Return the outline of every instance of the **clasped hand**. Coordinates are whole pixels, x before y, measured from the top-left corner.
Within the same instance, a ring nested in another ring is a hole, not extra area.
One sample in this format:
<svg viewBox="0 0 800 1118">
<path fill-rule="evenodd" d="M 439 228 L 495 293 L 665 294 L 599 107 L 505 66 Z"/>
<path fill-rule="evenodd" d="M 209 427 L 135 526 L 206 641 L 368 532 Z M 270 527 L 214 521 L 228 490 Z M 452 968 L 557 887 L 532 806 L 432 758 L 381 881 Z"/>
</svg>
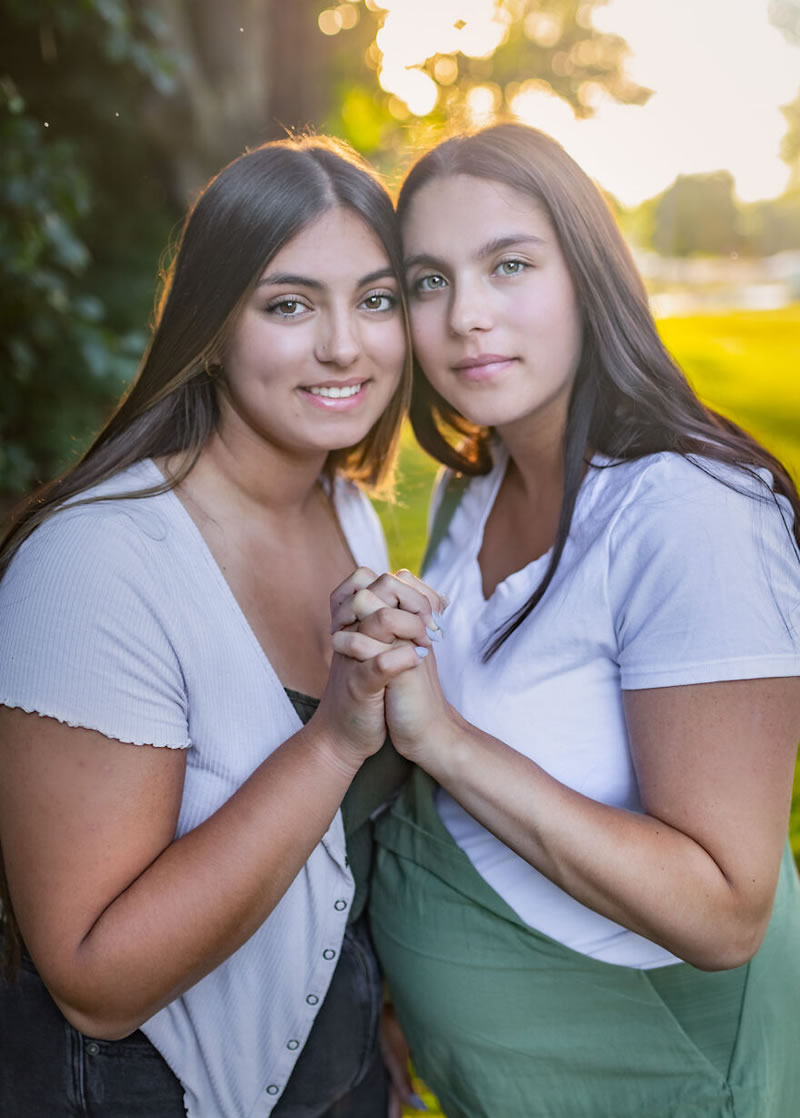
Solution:
<svg viewBox="0 0 800 1118">
<path fill-rule="evenodd" d="M 333 647 L 336 653 L 359 663 L 374 685 L 382 688 L 386 726 L 397 752 L 423 765 L 428 750 L 446 737 L 445 731 L 453 713 L 441 692 L 433 651 L 443 634 L 439 620 L 447 601 L 409 571 L 378 575 L 368 568 L 360 567 L 335 590 L 331 597 Z"/>
</svg>

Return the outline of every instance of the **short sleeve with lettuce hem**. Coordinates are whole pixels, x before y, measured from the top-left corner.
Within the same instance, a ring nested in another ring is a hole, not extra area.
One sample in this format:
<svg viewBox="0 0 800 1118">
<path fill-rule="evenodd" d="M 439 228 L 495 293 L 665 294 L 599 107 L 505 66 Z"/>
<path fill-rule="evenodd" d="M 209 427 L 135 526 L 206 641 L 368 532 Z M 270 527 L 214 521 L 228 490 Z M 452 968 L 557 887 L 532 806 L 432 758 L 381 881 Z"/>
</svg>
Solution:
<svg viewBox="0 0 800 1118">
<path fill-rule="evenodd" d="M 163 533 L 158 518 L 141 506 L 128 509 L 129 501 L 112 506 L 94 505 L 64 509 L 38 528 L 21 547 L 0 585 L 0 703 L 49 716 L 69 725 L 95 730 L 122 742 L 179 748 L 189 747 L 185 690 L 180 666 L 170 635 L 169 609 L 162 608 L 170 586 L 158 583 L 152 552 Z"/>
</svg>

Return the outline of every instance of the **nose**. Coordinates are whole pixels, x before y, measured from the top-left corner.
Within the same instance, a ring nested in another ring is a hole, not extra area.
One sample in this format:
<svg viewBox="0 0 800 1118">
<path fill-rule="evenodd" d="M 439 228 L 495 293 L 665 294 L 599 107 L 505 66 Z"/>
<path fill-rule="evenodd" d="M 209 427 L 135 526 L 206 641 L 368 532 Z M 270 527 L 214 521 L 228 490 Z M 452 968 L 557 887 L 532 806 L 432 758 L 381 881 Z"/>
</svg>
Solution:
<svg viewBox="0 0 800 1118">
<path fill-rule="evenodd" d="M 448 317 L 450 330 L 457 335 L 464 335 L 476 330 L 487 330 L 491 328 L 492 322 L 491 310 L 487 291 L 477 282 L 468 279 L 452 284 Z"/>
<path fill-rule="evenodd" d="M 322 363 L 346 368 L 353 364 L 359 355 L 361 347 L 356 324 L 349 310 L 332 310 L 321 318 L 315 349 L 317 359 Z"/>
</svg>

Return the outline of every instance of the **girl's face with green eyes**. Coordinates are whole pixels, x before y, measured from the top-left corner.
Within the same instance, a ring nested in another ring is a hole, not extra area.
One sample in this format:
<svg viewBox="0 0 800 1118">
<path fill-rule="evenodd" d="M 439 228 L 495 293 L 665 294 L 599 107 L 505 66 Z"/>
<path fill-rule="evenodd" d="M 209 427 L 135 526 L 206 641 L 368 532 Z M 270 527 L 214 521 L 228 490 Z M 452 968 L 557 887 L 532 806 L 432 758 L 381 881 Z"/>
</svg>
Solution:
<svg viewBox="0 0 800 1118">
<path fill-rule="evenodd" d="M 501 183 L 460 174 L 431 180 L 413 196 L 402 227 L 412 334 L 416 355 L 428 379 L 442 396 L 471 422 L 500 429 L 532 424 L 552 435 L 556 423 L 562 431 L 581 350 L 581 319 L 573 284 L 551 221 L 535 200 Z"/>
<path fill-rule="evenodd" d="M 224 354 L 220 396 L 220 436 L 264 440 L 291 453 L 325 453 L 359 444 L 384 411 L 398 386 L 406 357 L 406 336 L 398 282 L 380 239 L 356 213 L 335 206 L 305 227 L 271 259 L 240 316 Z"/>
</svg>

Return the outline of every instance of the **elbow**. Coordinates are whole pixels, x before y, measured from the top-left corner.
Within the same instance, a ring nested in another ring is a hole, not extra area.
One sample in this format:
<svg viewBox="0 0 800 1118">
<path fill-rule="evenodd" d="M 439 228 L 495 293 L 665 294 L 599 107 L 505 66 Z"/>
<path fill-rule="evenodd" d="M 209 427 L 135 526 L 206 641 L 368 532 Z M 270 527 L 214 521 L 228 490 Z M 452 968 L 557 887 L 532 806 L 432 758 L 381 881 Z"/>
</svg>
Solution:
<svg viewBox="0 0 800 1118">
<path fill-rule="evenodd" d="M 154 1009 L 148 1012 L 142 1004 L 129 997 L 122 991 L 100 981 L 96 974 L 79 977 L 71 973 L 68 979 L 60 982 L 52 974 L 48 977 L 42 976 L 49 993 L 62 1015 L 71 1026 L 85 1036 L 101 1041 L 119 1041 L 129 1036 L 153 1015 Z"/>
<path fill-rule="evenodd" d="M 702 945 L 695 945 L 681 956 L 688 963 L 700 970 L 711 972 L 735 969 L 746 964 L 755 956 L 763 941 L 769 921 L 769 914 L 751 913 L 746 914 L 742 913 L 734 920 L 715 923 L 712 929 L 712 935 L 706 938 Z"/>
<path fill-rule="evenodd" d="M 120 1041 L 131 1035 L 163 1005 L 146 1002 L 140 991 L 140 985 L 121 976 L 119 969 L 87 964 L 75 955 L 48 955 L 43 952 L 34 956 L 34 962 L 40 977 L 61 1014 L 72 1027 L 85 1036 L 102 1041 Z"/>
<path fill-rule="evenodd" d="M 79 1007 L 54 996 L 54 1000 L 62 1014 L 70 1025 L 82 1034 L 93 1039 L 112 1042 L 123 1040 L 137 1030 L 147 1018 L 136 1018 L 95 1006 L 88 1008 Z"/>
</svg>

